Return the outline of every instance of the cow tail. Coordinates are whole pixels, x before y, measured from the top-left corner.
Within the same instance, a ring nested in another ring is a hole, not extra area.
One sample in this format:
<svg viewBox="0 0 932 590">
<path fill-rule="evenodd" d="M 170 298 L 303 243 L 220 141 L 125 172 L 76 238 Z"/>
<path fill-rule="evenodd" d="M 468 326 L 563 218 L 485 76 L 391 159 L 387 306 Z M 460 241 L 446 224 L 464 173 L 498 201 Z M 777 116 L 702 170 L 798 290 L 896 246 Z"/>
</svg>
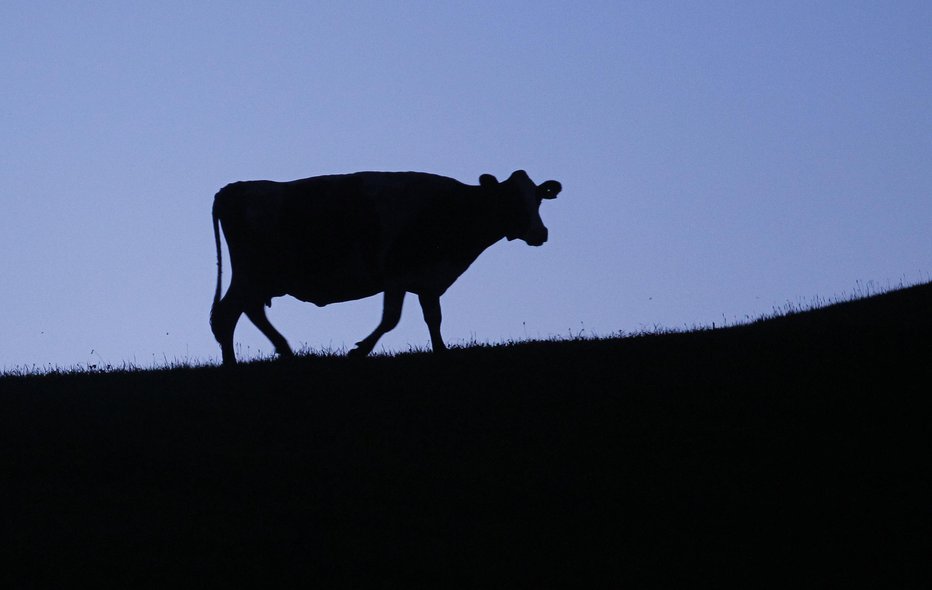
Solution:
<svg viewBox="0 0 932 590">
<path fill-rule="evenodd" d="M 217 277 L 216 286 L 212 309 L 212 313 L 216 307 L 221 297 L 222 279 L 222 256 L 219 221 L 218 206 L 218 200 L 215 198 L 212 209 L 213 227 L 215 241 L 217 260 Z"/>
</svg>

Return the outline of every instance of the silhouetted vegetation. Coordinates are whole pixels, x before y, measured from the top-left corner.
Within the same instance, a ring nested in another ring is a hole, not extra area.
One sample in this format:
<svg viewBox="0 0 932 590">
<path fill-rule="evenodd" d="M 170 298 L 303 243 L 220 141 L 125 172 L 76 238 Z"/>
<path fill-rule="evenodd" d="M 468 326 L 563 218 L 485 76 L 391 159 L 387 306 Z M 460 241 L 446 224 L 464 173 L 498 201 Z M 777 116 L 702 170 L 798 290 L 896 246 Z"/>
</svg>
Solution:
<svg viewBox="0 0 932 590">
<path fill-rule="evenodd" d="M 220 367 L 0 378 L 4 530 L 7 588 L 44 582 L 67 588 L 84 579 L 125 587 L 170 587 L 178 584 L 290 586 L 301 580 L 385 585 L 527 586 L 560 580 L 591 588 L 593 579 L 615 588 L 627 580 L 690 587 L 725 579 L 806 585 L 882 582 L 883 587 L 897 586 L 925 566 L 928 516 L 928 408 L 932 283 L 731 328 L 597 340 L 522 343 L 363 359 L 328 356 Z"/>
</svg>

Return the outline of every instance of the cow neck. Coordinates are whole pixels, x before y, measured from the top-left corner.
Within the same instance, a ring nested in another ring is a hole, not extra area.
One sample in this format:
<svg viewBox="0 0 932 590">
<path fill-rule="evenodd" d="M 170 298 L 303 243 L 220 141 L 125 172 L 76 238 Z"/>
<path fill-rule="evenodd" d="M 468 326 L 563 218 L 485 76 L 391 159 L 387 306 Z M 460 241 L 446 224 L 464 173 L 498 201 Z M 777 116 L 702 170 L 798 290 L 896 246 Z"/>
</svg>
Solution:
<svg viewBox="0 0 932 590">
<path fill-rule="evenodd" d="M 482 186 L 476 188 L 473 200 L 476 206 L 470 207 L 470 222 L 475 228 L 473 235 L 479 252 L 483 251 L 506 236 L 506 220 L 504 201 L 496 188 L 490 189 Z"/>
</svg>

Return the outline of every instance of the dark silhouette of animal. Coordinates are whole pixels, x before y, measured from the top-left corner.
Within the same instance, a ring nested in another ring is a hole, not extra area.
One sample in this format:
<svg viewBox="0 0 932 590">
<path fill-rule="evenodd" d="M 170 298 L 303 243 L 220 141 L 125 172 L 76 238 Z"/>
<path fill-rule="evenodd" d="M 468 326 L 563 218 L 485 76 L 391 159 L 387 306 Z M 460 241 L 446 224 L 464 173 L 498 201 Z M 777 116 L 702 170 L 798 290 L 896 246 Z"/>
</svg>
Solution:
<svg viewBox="0 0 932 590">
<path fill-rule="evenodd" d="M 366 356 L 382 335 L 397 326 L 406 292 L 417 293 L 434 351 L 446 350 L 440 331 L 441 319 L 440 295 L 490 246 L 502 238 L 520 239 L 533 246 L 541 246 L 549 236 L 539 214 L 541 199 L 554 199 L 563 187 L 554 179 L 536 185 L 522 169 L 501 183 L 489 173 L 481 176 L 477 187 L 446 177 L 418 172 L 361 172 L 352 174 L 320 176 L 288 182 L 250 181 L 231 183 L 216 193 L 213 205 L 213 223 L 217 254 L 217 284 L 210 320 L 213 333 L 221 348 L 224 365 L 235 364 L 233 337 L 238 318 L 244 313 L 273 344 L 280 357 L 293 355 L 285 338 L 269 323 L 263 306 L 271 306 L 271 299 L 287 294 L 319 306 L 385 293 L 381 321 L 373 332 L 350 350 L 350 355 Z M 221 299 L 221 225 L 228 247 L 232 270 L 231 284 Z"/>
</svg>

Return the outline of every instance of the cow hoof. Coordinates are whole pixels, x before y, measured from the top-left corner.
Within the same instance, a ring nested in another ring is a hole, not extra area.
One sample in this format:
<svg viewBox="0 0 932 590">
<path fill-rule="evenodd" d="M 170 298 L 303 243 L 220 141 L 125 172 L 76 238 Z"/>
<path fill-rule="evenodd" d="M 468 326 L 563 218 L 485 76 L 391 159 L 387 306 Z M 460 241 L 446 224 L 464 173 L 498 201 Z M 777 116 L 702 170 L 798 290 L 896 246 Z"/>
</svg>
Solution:
<svg viewBox="0 0 932 590">
<path fill-rule="evenodd" d="M 358 345 L 350 350 L 347 354 L 347 358 L 363 358 L 368 355 L 369 351 L 363 349 Z"/>
</svg>

